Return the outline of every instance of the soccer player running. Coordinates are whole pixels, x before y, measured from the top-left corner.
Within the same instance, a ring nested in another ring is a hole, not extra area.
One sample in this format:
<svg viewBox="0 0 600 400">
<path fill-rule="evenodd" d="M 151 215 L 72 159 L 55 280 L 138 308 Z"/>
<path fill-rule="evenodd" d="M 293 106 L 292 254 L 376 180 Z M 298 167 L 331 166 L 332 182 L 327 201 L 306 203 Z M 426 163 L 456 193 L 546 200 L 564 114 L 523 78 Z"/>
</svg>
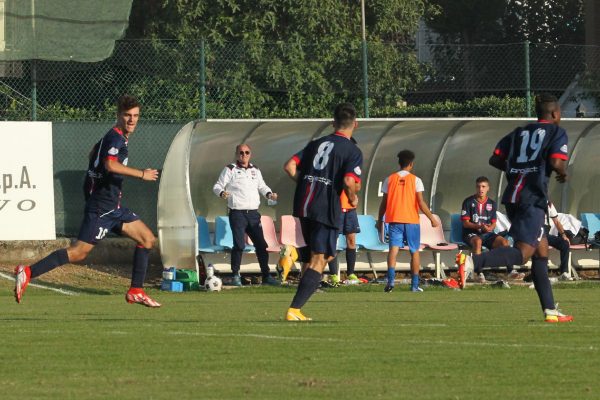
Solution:
<svg viewBox="0 0 600 400">
<path fill-rule="evenodd" d="M 472 269 L 479 270 L 484 267 L 495 267 L 509 265 L 521 265 L 532 259 L 531 271 L 534 285 L 547 323 L 572 322 L 574 317 L 560 313 L 555 305 L 547 268 L 548 260 L 548 243 L 545 233 L 544 226 L 548 200 L 548 182 L 553 170 L 556 174 L 557 182 L 564 183 L 567 177 L 566 167 L 568 138 L 565 130 L 560 127 L 561 111 L 556 97 L 548 94 L 536 95 L 535 105 L 538 121 L 516 129 L 501 139 L 489 161 L 490 165 L 506 173 L 507 186 L 502 198 L 508 217 L 511 221 L 510 235 L 515 239 L 515 247 L 502 247 L 472 257 L 461 253 L 456 256 L 459 267 L 460 284 L 463 288 L 466 276 Z"/>
<path fill-rule="evenodd" d="M 288 168 L 283 168 L 297 183 L 294 199 L 294 216 L 300 218 L 303 235 L 310 253 L 305 250 L 301 252 L 302 262 L 308 262 L 308 267 L 302 276 L 296 293 L 286 314 L 286 321 L 307 321 L 311 320 L 300 311 L 319 285 L 326 263 L 335 257 L 341 209 L 340 198 L 342 191 L 346 193 L 348 200 L 355 207 L 357 203 L 356 184 L 360 182 L 362 162 L 362 152 L 351 139 L 357 124 L 355 107 L 349 103 L 341 103 L 334 110 L 334 133 L 311 142 L 305 147 L 296 163 L 299 170 L 294 175 Z"/>
<path fill-rule="evenodd" d="M 159 172 L 155 169 L 139 169 L 128 167 L 128 142 L 136 127 L 140 114 L 140 105 L 134 97 L 126 95 L 120 97 L 117 103 L 117 122 L 93 148 L 89 155 L 89 163 L 84 185 L 84 192 L 86 200 L 83 221 L 76 241 L 66 249 L 57 250 L 31 266 L 18 265 L 15 270 L 16 279 L 15 294 L 16 301 L 20 304 L 24 292 L 31 279 L 39 276 L 65 264 L 83 261 L 98 242 L 102 240 L 109 231 L 129 237 L 137 243 L 134 253 L 131 286 L 125 297 L 127 303 L 136 303 L 151 307 L 161 307 L 159 303 L 149 297 L 142 288 L 148 264 L 148 255 L 156 240 L 150 229 L 140 220 L 139 216 L 121 204 L 121 189 L 124 176 L 134 177 L 146 181 L 157 181 Z"/>
</svg>

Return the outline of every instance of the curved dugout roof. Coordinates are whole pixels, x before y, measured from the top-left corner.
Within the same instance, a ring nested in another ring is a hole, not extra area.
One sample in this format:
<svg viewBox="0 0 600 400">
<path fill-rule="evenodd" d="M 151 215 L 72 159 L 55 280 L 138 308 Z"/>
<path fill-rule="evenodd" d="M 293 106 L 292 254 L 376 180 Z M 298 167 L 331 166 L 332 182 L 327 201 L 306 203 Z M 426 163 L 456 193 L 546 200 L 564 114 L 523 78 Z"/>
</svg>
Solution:
<svg viewBox="0 0 600 400">
<path fill-rule="evenodd" d="M 182 128 L 172 143 L 165 161 L 159 190 L 158 209 L 158 225 L 161 253 L 164 266 L 194 267 L 198 240 L 197 235 L 196 216 L 202 215 L 212 222 L 216 216 L 227 214 L 226 202 L 212 194 L 212 187 L 224 167 L 235 159 L 235 145 L 244 142 L 249 144 L 253 151 L 252 160 L 261 170 L 266 183 L 279 195 L 278 206 L 268 207 L 263 199 L 260 212 L 277 220 L 279 216 L 291 213 L 295 185 L 283 171 L 282 166 L 294 153 L 302 149 L 310 140 L 332 132 L 331 120 L 208 120 L 191 122 Z M 397 152 L 403 149 L 411 149 L 416 155 L 414 173 L 422 179 L 425 187 L 425 195 L 434 213 L 439 214 L 446 229 L 450 227 L 450 214 L 459 212 L 463 199 L 474 192 L 474 180 L 483 174 L 491 180 L 490 196 L 496 199 L 505 185 L 500 172 L 488 165 L 488 160 L 497 142 L 515 127 L 526 123 L 528 119 L 361 119 L 355 137 L 363 153 L 363 186 L 358 212 L 376 216 L 380 201 L 380 186 L 384 178 L 397 169 Z M 561 124 L 569 133 L 569 182 L 563 186 L 551 181 L 549 194 L 560 211 L 576 215 L 585 212 L 600 212 L 600 171 L 596 167 L 600 162 L 600 120 L 584 119 L 567 119 Z"/>
</svg>

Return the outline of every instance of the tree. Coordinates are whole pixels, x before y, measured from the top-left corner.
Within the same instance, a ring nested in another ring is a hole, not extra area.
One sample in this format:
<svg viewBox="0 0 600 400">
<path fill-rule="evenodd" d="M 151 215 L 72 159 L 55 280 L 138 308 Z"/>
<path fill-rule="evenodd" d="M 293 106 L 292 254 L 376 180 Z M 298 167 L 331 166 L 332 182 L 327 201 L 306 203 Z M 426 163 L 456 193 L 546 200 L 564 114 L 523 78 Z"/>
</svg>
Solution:
<svg viewBox="0 0 600 400">
<path fill-rule="evenodd" d="M 584 9 L 584 0 L 507 0 L 507 11 L 502 20 L 505 32 L 504 37 L 505 42 L 521 42 L 528 40 L 532 43 L 545 43 L 554 45 L 565 44 L 585 44 Z"/>
<path fill-rule="evenodd" d="M 362 104 L 362 82 L 360 40 L 360 1 L 318 0 L 159 0 L 151 7 L 146 8 L 147 1 L 135 0 L 128 36 L 158 39 L 173 39 L 187 43 L 205 40 L 207 47 L 207 85 L 212 116 L 268 117 L 273 116 L 329 116 L 333 104 L 342 100 Z M 373 106 L 399 103 L 405 91 L 415 87 L 422 78 L 414 52 L 414 35 L 421 17 L 433 8 L 424 0 L 368 0 L 366 12 L 370 62 L 369 71 Z M 188 58 L 196 55 L 187 53 Z"/>
<path fill-rule="evenodd" d="M 502 32 L 501 19 L 506 11 L 506 0 L 432 0 L 429 2 L 436 7 L 437 12 L 426 16 L 426 22 L 428 26 L 441 36 L 444 43 L 457 43 L 467 45 L 488 42 L 496 43 L 501 42 Z"/>
</svg>

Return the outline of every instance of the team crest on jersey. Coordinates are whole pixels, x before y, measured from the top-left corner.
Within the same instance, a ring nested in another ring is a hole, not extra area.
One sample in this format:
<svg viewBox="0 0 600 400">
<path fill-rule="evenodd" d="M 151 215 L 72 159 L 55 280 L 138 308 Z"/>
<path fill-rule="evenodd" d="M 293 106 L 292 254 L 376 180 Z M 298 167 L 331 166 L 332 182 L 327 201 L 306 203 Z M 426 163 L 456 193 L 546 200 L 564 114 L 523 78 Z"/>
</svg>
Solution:
<svg viewBox="0 0 600 400">
<path fill-rule="evenodd" d="M 486 204 L 486 210 L 488 211 L 492 211 L 492 204 Z"/>
<path fill-rule="evenodd" d="M 109 155 L 113 155 L 113 156 L 118 154 L 119 152 L 118 148 L 114 147 L 113 147 L 109 149 L 108 152 Z"/>
<path fill-rule="evenodd" d="M 563 144 L 565 145 L 561 146 L 560 151 L 564 152 L 565 153 L 569 152 L 568 151 L 568 149 L 567 144 Z"/>
<path fill-rule="evenodd" d="M 466 210 L 462 210 L 461 213 L 461 215 L 466 215 L 467 213 L 467 211 Z"/>
<path fill-rule="evenodd" d="M 354 173 L 359 176 L 361 175 L 361 168 L 358 166 L 354 168 Z"/>
<path fill-rule="evenodd" d="M 127 166 L 128 164 L 128 158 L 125 158 L 122 163 L 123 165 Z"/>
</svg>

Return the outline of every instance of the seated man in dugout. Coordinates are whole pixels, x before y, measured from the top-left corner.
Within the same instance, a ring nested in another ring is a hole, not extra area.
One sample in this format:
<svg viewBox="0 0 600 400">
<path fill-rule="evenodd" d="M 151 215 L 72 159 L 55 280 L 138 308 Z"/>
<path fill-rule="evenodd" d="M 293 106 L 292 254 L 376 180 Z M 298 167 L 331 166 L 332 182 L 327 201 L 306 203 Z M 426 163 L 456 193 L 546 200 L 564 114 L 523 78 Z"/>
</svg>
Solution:
<svg viewBox="0 0 600 400">
<path fill-rule="evenodd" d="M 481 176 L 476 179 L 476 190 L 475 194 L 468 197 L 463 201 L 461 212 L 461 218 L 463 226 L 463 241 L 471 247 L 473 254 L 481 254 L 483 245 L 489 249 L 510 246 L 508 240 L 494 232 L 497 220 L 497 203 L 488 197 L 489 187 L 489 180 L 486 176 Z M 524 274 L 514 270 L 512 265 L 507 265 L 508 278 L 512 280 L 523 280 Z M 486 278 L 481 270 L 475 270 L 473 279 L 477 282 L 482 283 L 486 283 Z"/>
</svg>

